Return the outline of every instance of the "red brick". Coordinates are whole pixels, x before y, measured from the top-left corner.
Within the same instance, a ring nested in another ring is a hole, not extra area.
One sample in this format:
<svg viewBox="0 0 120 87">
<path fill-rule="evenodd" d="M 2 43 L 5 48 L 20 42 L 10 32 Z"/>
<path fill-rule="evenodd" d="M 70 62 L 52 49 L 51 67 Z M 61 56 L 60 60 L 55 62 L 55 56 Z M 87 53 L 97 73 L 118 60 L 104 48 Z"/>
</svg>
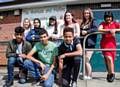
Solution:
<svg viewBox="0 0 120 87">
<path fill-rule="evenodd" d="M 1 27 L 0 32 L 0 41 L 8 41 L 12 39 L 14 34 L 14 28 L 20 25 L 20 23 L 12 23 L 8 24 L 1 24 L 0 27 Z M 5 43 L 5 45 L 1 43 L 0 42 L 0 65 L 7 65 L 7 60 L 5 56 L 5 53 L 1 53 L 2 52 L 6 50 L 7 45 Z"/>
</svg>

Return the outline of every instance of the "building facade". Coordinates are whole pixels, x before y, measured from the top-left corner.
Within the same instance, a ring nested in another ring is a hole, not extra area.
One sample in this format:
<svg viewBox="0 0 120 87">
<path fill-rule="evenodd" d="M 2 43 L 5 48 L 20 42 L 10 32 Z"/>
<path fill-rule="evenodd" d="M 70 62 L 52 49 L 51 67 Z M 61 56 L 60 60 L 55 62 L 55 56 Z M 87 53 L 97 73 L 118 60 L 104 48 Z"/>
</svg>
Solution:
<svg viewBox="0 0 120 87">
<path fill-rule="evenodd" d="M 103 21 L 103 15 L 105 11 L 109 11 L 110 10 L 112 11 L 114 15 L 114 19 L 119 22 L 120 22 L 120 9 L 119 11 L 120 5 L 120 0 L 7 0 L 9 1 L 7 2 L 0 2 L 0 65 L 6 65 L 6 62 L 5 53 L 2 52 L 5 51 L 6 47 L 6 46 L 3 42 L 7 41 L 11 39 L 12 39 L 13 32 L 15 27 L 19 25 L 21 25 L 22 20 L 27 17 L 31 19 L 32 20 L 36 17 L 40 18 L 42 22 L 43 25 L 47 23 L 49 17 L 52 16 L 56 16 L 58 20 L 59 20 L 63 19 L 64 13 L 67 9 L 68 10 L 72 11 L 75 17 L 79 23 L 81 22 L 82 18 L 82 12 L 84 8 L 88 8 L 88 7 L 92 9 L 94 13 L 94 16 L 97 21 L 98 25 L 99 25 L 100 22 Z M 100 55 L 99 52 L 95 54 L 99 55 L 98 56 Z"/>
</svg>

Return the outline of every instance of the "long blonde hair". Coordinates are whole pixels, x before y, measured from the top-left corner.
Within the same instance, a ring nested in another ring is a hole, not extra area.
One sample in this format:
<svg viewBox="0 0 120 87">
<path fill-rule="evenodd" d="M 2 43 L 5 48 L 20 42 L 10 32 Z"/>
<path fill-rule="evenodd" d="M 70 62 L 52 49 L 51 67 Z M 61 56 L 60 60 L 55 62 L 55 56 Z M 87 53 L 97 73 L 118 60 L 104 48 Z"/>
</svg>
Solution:
<svg viewBox="0 0 120 87">
<path fill-rule="evenodd" d="M 29 22 L 29 28 L 31 28 L 31 20 L 28 18 L 24 18 L 23 23 L 22 27 L 23 26 L 24 28 L 24 23 L 27 19 Z"/>
</svg>

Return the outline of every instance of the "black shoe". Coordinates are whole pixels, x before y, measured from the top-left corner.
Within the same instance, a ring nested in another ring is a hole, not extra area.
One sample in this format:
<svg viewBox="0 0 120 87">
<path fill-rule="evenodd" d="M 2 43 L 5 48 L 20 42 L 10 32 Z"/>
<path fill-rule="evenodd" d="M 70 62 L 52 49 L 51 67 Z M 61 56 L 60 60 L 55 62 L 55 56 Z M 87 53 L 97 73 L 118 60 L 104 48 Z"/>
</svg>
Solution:
<svg viewBox="0 0 120 87">
<path fill-rule="evenodd" d="M 32 86 L 37 85 L 40 83 L 40 79 L 37 79 L 32 82 Z"/>
<path fill-rule="evenodd" d="M 108 74 L 107 77 L 107 81 L 109 82 L 113 82 L 115 78 L 115 74 Z"/>
<path fill-rule="evenodd" d="M 11 81 L 6 81 L 5 85 L 2 87 L 9 87 L 13 85 L 13 80 L 9 80 Z"/>
<path fill-rule="evenodd" d="M 110 74 L 107 74 L 107 78 L 106 78 L 109 83 L 110 75 Z"/>
</svg>

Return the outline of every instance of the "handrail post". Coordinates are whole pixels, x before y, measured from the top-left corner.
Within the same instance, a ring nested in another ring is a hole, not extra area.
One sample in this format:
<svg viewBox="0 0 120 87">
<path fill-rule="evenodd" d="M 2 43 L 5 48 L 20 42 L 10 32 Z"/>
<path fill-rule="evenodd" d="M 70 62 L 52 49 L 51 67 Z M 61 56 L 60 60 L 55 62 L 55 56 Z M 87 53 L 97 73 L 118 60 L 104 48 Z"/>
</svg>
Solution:
<svg viewBox="0 0 120 87">
<path fill-rule="evenodd" d="M 82 45 L 83 43 L 83 80 L 85 80 L 85 71 L 86 73 L 85 66 L 85 56 L 86 58 L 85 51 L 85 45 L 86 39 L 84 38 Z"/>
<path fill-rule="evenodd" d="M 85 80 L 85 71 L 86 73 L 85 65 L 85 61 L 86 57 L 85 59 L 86 55 L 85 54 L 87 53 L 85 52 L 89 50 L 86 50 L 85 45 L 86 39 L 87 41 L 88 36 L 95 34 L 105 34 L 110 32 L 95 32 L 93 33 L 88 34 L 84 37 L 83 44 L 83 80 Z M 100 49 L 100 51 L 101 51 L 101 50 Z M 104 51 L 104 50 L 103 49 L 103 51 Z"/>
</svg>

